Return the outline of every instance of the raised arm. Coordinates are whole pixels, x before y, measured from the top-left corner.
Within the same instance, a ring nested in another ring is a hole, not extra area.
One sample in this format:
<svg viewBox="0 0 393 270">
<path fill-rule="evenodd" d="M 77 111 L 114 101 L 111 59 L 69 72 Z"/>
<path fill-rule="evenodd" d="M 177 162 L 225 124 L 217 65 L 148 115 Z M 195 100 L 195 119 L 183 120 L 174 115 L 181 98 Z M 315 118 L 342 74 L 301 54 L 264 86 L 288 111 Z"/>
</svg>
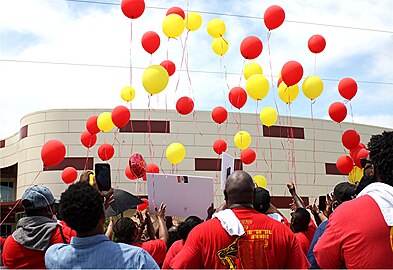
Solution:
<svg viewBox="0 0 393 270">
<path fill-rule="evenodd" d="M 296 207 L 299 208 L 306 208 L 305 204 L 304 203 L 301 198 L 300 198 L 296 192 L 295 186 L 293 182 L 294 181 L 291 181 L 287 183 L 287 185 L 288 189 L 293 198 L 295 202 Z"/>
<path fill-rule="evenodd" d="M 159 226 L 158 228 L 159 230 L 159 239 L 163 240 L 166 244 L 167 243 L 169 238 L 165 220 L 166 205 L 162 203 L 158 209 L 156 207 L 156 214 L 155 214 L 157 218 Z"/>
</svg>

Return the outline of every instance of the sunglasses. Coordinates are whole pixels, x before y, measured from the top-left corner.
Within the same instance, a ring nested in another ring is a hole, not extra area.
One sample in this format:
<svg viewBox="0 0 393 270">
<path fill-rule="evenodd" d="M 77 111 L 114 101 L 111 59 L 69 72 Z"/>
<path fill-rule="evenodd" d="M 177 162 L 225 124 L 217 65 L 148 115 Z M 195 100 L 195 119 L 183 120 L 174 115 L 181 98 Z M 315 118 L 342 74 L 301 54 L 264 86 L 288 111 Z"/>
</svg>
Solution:
<svg viewBox="0 0 393 270">
<path fill-rule="evenodd" d="M 361 158 L 360 160 L 360 164 L 362 168 L 366 168 L 364 167 L 368 164 L 372 164 L 372 161 L 366 158 Z"/>
</svg>

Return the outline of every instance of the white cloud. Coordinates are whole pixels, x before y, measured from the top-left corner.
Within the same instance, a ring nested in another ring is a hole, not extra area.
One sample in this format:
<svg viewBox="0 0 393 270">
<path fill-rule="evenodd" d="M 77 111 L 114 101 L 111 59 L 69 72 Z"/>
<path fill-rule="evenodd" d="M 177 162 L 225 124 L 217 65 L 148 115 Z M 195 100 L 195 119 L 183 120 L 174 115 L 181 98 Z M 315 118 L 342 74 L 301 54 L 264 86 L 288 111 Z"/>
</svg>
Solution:
<svg viewBox="0 0 393 270">
<path fill-rule="evenodd" d="M 0 2 L 0 33 L 1 37 L 0 58 L 70 63 L 86 63 L 96 65 L 108 65 L 116 67 L 96 67 L 0 62 L 0 87 L 2 95 L 0 120 L 3 124 L 0 138 L 11 135 L 19 129 L 19 121 L 22 116 L 33 111 L 56 108 L 86 108 L 103 107 L 110 108 L 123 103 L 119 96 L 120 89 L 130 81 L 129 61 L 130 21 L 122 15 L 119 6 L 74 3 L 61 0 L 14 1 Z M 294 59 L 300 61 L 305 69 L 305 76 L 314 73 L 314 55 L 307 50 L 307 39 L 314 34 L 322 34 L 327 40 L 326 50 L 317 56 L 317 74 L 324 78 L 339 78 L 350 76 L 360 81 L 392 81 L 393 64 L 391 51 L 392 41 L 391 34 L 285 22 L 280 28 L 272 31 L 271 43 L 273 70 L 275 76 L 286 61 Z M 228 72 L 240 74 L 244 61 L 239 53 L 240 41 L 248 35 L 257 35 L 264 41 L 264 48 L 261 56 L 256 59 L 263 67 L 265 75 L 270 76 L 266 34 L 266 29 L 262 20 L 202 14 L 204 22 L 200 30 L 190 33 L 187 43 L 189 71 L 202 70 L 223 72 L 225 66 Z M 369 1 L 299 1 L 287 0 L 279 3 L 286 11 L 286 20 L 300 21 L 378 29 L 392 30 L 392 2 L 387 0 L 377 5 Z M 151 108 L 174 108 L 175 100 L 183 95 L 195 96 L 196 108 L 210 109 L 214 106 L 227 104 L 227 81 L 230 87 L 238 86 L 240 75 L 209 74 L 189 72 L 191 85 L 188 80 L 188 72 L 176 72 L 166 90 L 167 102 L 164 93 L 152 98 Z M 160 29 L 165 10 L 147 9 L 142 17 L 132 22 L 132 67 L 148 67 L 150 63 L 157 64 L 166 58 L 167 53 L 179 68 L 183 49 L 179 40 L 167 40 Z M 189 9 L 194 10 L 240 14 L 263 17 L 264 10 L 271 4 L 278 4 L 273 1 L 251 1 L 218 2 L 190 1 Z M 377 105 L 378 114 L 390 116 L 387 97 L 393 99 L 391 86 L 359 84 L 359 94 L 356 98 L 355 113 L 364 114 L 372 109 L 369 104 Z M 219 57 L 211 51 L 211 38 L 205 31 L 207 20 L 218 16 L 227 23 L 227 32 L 225 36 L 229 41 L 230 48 L 221 65 Z M 315 107 L 315 116 L 320 117 L 326 116 L 328 104 L 339 98 L 336 88 L 338 83 L 325 81 L 325 92 Z M 152 57 L 143 51 L 140 41 L 144 31 L 155 30 L 161 36 L 161 47 Z M 147 108 L 147 95 L 140 82 L 143 70 L 133 69 L 133 85 L 138 94 L 132 108 Z M 293 105 L 291 114 L 309 116 L 309 105 L 305 98 L 300 96 Z M 18 44 L 18 50 L 11 50 L 13 34 L 28 38 L 36 37 L 25 45 Z M 164 6 L 178 5 L 186 8 L 184 1 L 172 0 Z M 272 93 L 260 103 L 264 106 L 273 104 Z M 147 6 L 163 6 L 162 1 L 146 1 Z M 369 95 L 370 88 L 377 88 L 377 94 Z M 285 106 L 278 100 L 281 112 L 286 112 Z M 180 73 L 180 83 L 175 94 L 175 88 Z M 247 105 L 248 110 L 255 111 L 254 105 Z M 185 34 L 181 37 L 184 43 Z"/>
</svg>

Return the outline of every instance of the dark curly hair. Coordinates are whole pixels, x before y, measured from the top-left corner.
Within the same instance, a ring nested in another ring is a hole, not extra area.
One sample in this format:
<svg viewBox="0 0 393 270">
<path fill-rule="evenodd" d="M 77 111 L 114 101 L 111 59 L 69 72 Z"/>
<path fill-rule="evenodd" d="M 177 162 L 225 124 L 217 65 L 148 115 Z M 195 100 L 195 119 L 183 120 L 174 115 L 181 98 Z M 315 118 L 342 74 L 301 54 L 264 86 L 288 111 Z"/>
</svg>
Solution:
<svg viewBox="0 0 393 270">
<path fill-rule="evenodd" d="M 123 217 L 123 218 L 118 219 L 114 225 L 113 228 L 114 235 L 117 240 L 117 242 L 123 243 L 130 244 L 135 241 L 134 237 L 136 234 L 138 229 L 136 224 L 131 218 L 127 217 Z"/>
<path fill-rule="evenodd" d="M 393 187 L 393 131 L 384 131 L 382 134 L 374 135 L 371 138 L 368 144 L 368 148 L 370 152 L 369 154 L 370 158 L 373 163 L 375 171 L 381 182 L 385 183 Z"/>
<path fill-rule="evenodd" d="M 86 233 L 92 231 L 96 228 L 99 221 L 104 215 L 103 202 L 101 194 L 93 187 L 86 182 L 77 182 L 77 183 L 70 185 L 66 191 L 61 194 L 60 204 L 59 206 L 61 215 L 68 226 L 69 226 L 78 233 Z"/>
<path fill-rule="evenodd" d="M 182 240 L 183 239 L 185 242 L 188 236 L 188 235 L 192 229 L 203 222 L 199 217 L 195 216 L 189 216 L 185 221 L 179 224 L 178 228 L 178 232 Z"/>
</svg>

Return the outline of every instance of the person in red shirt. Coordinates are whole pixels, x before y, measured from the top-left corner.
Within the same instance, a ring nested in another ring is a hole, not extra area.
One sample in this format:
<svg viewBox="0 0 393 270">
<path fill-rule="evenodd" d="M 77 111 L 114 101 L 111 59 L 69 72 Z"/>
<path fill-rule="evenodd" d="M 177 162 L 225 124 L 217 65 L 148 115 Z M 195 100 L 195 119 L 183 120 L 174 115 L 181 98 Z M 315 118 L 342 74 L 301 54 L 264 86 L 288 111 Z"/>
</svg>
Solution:
<svg viewBox="0 0 393 270">
<path fill-rule="evenodd" d="M 357 198 L 343 203 L 330 215 L 328 224 L 324 233 L 320 238 L 314 248 L 314 252 L 317 263 L 322 268 L 372 268 L 376 269 L 387 268 L 393 269 L 393 210 L 393 132 L 383 132 L 382 135 L 373 135 L 368 144 L 370 162 L 374 165 L 374 176 L 375 182 L 368 185 L 359 194 Z"/>
<path fill-rule="evenodd" d="M 302 208 L 297 208 L 296 211 L 291 213 L 291 227 L 301 247 L 304 254 L 307 255 L 309 249 L 314 235 L 316 230 L 316 227 L 314 223 L 311 219 L 310 213 L 306 209 Z"/>
<path fill-rule="evenodd" d="M 193 268 L 230 269 L 287 268 L 307 268 L 309 265 L 293 233 L 283 224 L 253 209 L 254 184 L 250 175 L 243 171 L 235 171 L 228 178 L 225 187 L 224 193 L 226 204 L 229 209 L 218 212 L 213 218 L 197 226 L 191 231 L 183 248 L 170 263 L 171 268 L 176 269 Z"/>
<path fill-rule="evenodd" d="M 202 223 L 203 221 L 198 217 L 194 216 L 190 216 L 183 222 L 178 226 L 178 232 L 182 239 L 175 241 L 169 249 L 167 253 L 163 264 L 162 269 L 170 269 L 170 263 L 173 258 L 178 254 L 184 245 L 185 242 L 191 230 L 196 226 Z"/>
<path fill-rule="evenodd" d="M 154 239 L 149 241 L 143 242 L 138 241 L 138 226 L 131 218 L 127 217 L 120 218 L 115 224 L 113 228 L 114 235 L 118 242 L 140 247 L 146 251 L 151 255 L 158 265 L 161 265 L 164 261 L 166 254 L 167 245 L 168 237 L 168 231 L 165 222 L 165 217 L 166 205 L 161 203 L 160 209 L 156 209 L 156 216 L 158 221 L 159 227 L 159 239 Z"/>
<path fill-rule="evenodd" d="M 17 224 L 17 227 L 13 234 L 7 238 L 4 244 L 2 256 L 3 265 L 9 268 L 45 268 L 45 263 L 44 259 L 45 251 L 52 245 L 58 243 L 69 243 L 71 235 L 63 233 L 63 227 L 52 219 L 54 213 L 52 207 L 55 200 L 49 189 L 43 186 L 35 185 L 26 190 L 22 197 L 22 204 L 25 209 L 27 217 L 20 219 Z"/>
</svg>

